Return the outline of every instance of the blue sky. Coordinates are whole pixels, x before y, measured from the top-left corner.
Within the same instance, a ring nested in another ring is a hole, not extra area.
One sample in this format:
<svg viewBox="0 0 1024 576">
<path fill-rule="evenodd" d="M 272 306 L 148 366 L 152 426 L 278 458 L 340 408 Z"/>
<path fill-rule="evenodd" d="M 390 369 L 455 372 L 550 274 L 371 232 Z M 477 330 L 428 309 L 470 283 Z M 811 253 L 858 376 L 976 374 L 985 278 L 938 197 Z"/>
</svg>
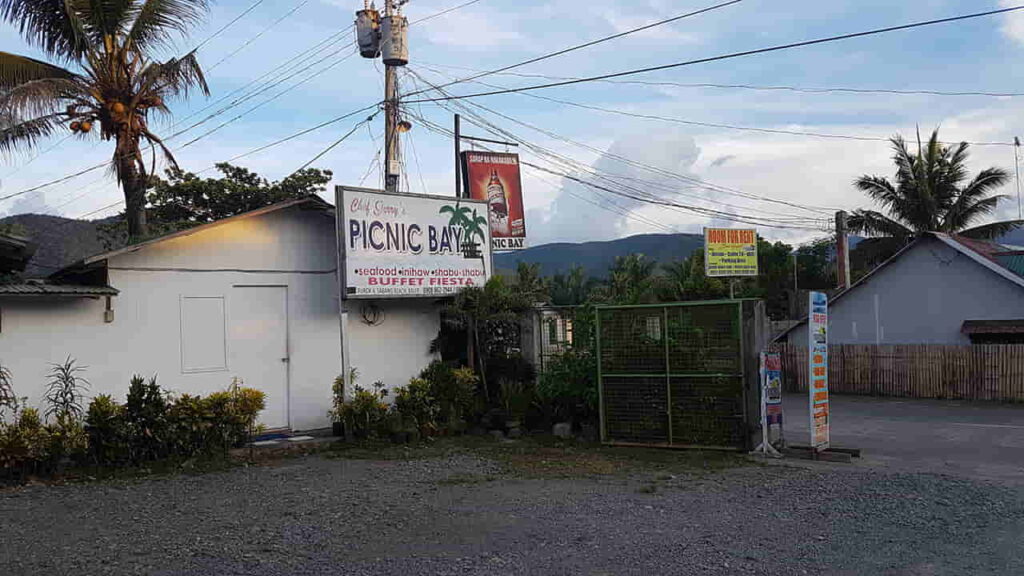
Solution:
<svg viewBox="0 0 1024 576">
<path fill-rule="evenodd" d="M 805 204 L 853 209 L 869 204 L 849 183 L 862 173 L 890 174 L 889 150 L 885 142 L 840 140 L 703 127 L 613 115 L 513 94 L 479 99 L 481 105 L 596 149 L 747 193 Z M 776 85 L 914 90 L 1024 92 L 1019 62 L 1024 50 L 1024 14 L 989 18 L 646 74 L 634 79 L 659 82 Z M 588 105 L 707 123 L 883 138 L 941 126 L 943 139 L 1006 143 L 1024 132 L 1020 122 L 1024 98 L 776 92 L 735 89 L 595 83 L 544 90 L 538 94 Z M 527 74 L 580 77 L 1024 3 L 1020 0 L 744 0 L 740 4 L 515 70 Z M 432 81 L 500 66 L 712 4 L 711 0 L 565 0 L 559 3 L 485 0 L 411 28 L 411 69 Z M 380 65 L 356 55 L 176 154 L 183 169 L 195 171 L 381 99 Z M 615 200 L 630 212 L 629 217 L 595 206 L 609 201 L 573 182 L 528 172 L 524 179 L 531 243 L 611 238 L 636 233 L 671 230 L 696 232 L 713 220 L 701 216 Z M 196 96 L 175 106 L 175 119 L 183 119 L 349 25 L 362 1 L 308 0 L 296 12 L 208 73 L 212 98 Z M 112 153 L 109 143 L 67 141 L 29 163 L 30 154 L 5 159 L 0 169 L 0 196 L 100 163 Z M 0 213 L 40 212 L 79 216 L 117 201 L 121 195 L 111 177 L 95 172 L 0 204 Z M 416 125 L 406 148 L 408 185 L 412 192 L 453 193 L 451 141 Z M 347 131 L 364 114 L 235 162 L 274 180 L 286 176 Z M 491 116 L 490 120 L 530 140 L 603 171 L 641 180 L 668 196 L 679 183 Z M 382 123 L 379 119 L 314 164 L 334 171 L 335 183 L 358 184 L 369 168 L 379 146 Z M 201 63 L 211 67 L 302 1 L 268 0 L 200 50 Z M 766 216 L 812 216 L 809 212 L 706 191 L 679 188 L 680 199 L 725 211 Z M 330 60 L 168 142 L 172 149 L 234 117 L 334 61 Z M 207 22 L 179 44 L 182 51 L 205 39 L 251 4 L 252 0 L 215 2 Z M 972 170 L 995 164 L 1013 170 L 1013 149 L 1005 146 L 974 147 Z M 411 0 L 404 10 L 412 21 L 458 4 L 462 0 Z M 10 26 L 0 27 L 0 50 L 33 54 Z M 808 230 L 763 230 L 767 237 L 799 241 L 817 234 Z M 418 110 L 432 121 L 450 126 L 450 114 L 434 104 Z M 537 79 L 496 75 L 483 81 L 506 86 L 536 83 Z M 452 87 L 455 94 L 483 90 L 478 84 Z M 1003 216 L 1016 215 L 1016 201 L 1003 205 Z M 379 183 L 379 171 L 373 167 L 364 185 Z M 221 108 L 221 104 L 184 122 L 188 125 Z M 163 135 L 174 133 L 173 120 L 160 126 Z M 348 40 L 336 46 L 340 57 L 350 51 Z"/>
</svg>

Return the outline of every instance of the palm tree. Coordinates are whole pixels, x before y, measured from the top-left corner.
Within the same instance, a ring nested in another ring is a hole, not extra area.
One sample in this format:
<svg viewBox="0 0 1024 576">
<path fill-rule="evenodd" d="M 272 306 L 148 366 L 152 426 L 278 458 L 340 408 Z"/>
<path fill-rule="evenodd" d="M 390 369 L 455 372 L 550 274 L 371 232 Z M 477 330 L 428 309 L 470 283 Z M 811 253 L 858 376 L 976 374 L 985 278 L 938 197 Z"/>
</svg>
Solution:
<svg viewBox="0 0 1024 576">
<path fill-rule="evenodd" d="M 124 193 L 129 237 L 134 240 L 146 236 L 145 189 L 155 166 L 147 169 L 141 142 L 150 144 L 155 165 L 157 147 L 171 165 L 177 167 L 171 152 L 149 128 L 150 113 L 169 114 L 168 100 L 184 96 L 197 87 L 208 95 L 209 90 L 194 52 L 161 62 L 154 57 L 157 51 L 173 47 L 170 42 L 196 24 L 207 11 L 207 0 L 0 0 L 0 18 L 19 29 L 28 44 L 44 52 L 56 64 L 0 51 L 0 150 L 7 152 L 37 145 L 40 140 L 67 126 L 79 137 L 95 136 L 115 143 L 111 164 Z M 100 129 L 92 130 L 97 121 Z"/>
<path fill-rule="evenodd" d="M 657 262 L 649 259 L 642 254 L 633 254 L 616 257 L 614 263 L 609 269 L 608 296 L 613 303 L 627 305 L 650 303 L 656 300 L 654 292 L 656 280 L 655 274 Z"/>
<path fill-rule="evenodd" d="M 855 210 L 848 222 L 850 231 L 895 239 L 900 244 L 904 244 L 920 234 L 931 231 L 960 234 L 976 238 L 995 238 L 1018 227 L 1021 221 L 1006 221 L 977 225 L 979 221 L 994 212 L 999 201 L 1007 196 L 991 194 L 1009 180 L 1010 174 L 1001 168 L 986 168 L 970 180 L 966 165 L 969 155 L 967 142 L 948 147 L 940 142 L 937 129 L 923 145 L 918 134 L 917 153 L 910 152 L 905 140 L 899 134 L 891 139 L 897 171 L 893 182 L 884 177 L 863 175 L 853 184 L 882 206 L 887 214 L 871 210 Z"/>
</svg>

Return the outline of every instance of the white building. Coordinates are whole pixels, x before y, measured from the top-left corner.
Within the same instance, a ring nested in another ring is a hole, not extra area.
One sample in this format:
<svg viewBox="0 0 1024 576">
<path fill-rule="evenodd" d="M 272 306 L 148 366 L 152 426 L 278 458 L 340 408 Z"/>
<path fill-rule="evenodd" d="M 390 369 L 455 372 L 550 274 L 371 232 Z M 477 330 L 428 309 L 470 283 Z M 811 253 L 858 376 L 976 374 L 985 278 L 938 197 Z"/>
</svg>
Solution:
<svg viewBox="0 0 1024 576">
<path fill-rule="evenodd" d="M 86 369 L 90 397 L 104 392 L 123 402 L 132 375 L 157 376 L 160 386 L 177 393 L 204 394 L 226 388 L 235 376 L 267 394 L 267 408 L 259 418 L 268 428 L 314 429 L 329 426 L 332 380 L 343 370 L 334 208 L 316 196 L 281 203 L 90 258 L 62 270 L 43 283 L 0 286 L 0 363 L 13 372 L 16 395 L 28 397 L 30 405 L 41 406 L 50 367 L 70 356 Z M 401 386 L 430 362 L 429 345 L 441 326 L 437 299 L 352 301 L 347 325 L 349 364 L 358 368 L 363 386 L 379 380 L 389 387 Z"/>
</svg>

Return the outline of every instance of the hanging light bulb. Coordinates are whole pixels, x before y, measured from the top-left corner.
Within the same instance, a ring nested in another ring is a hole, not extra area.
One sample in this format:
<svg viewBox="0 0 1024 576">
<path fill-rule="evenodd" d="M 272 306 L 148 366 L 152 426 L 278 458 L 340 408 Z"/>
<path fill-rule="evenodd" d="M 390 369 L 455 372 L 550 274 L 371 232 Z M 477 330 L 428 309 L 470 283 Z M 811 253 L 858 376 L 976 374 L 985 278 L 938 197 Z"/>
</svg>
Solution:
<svg viewBox="0 0 1024 576">
<path fill-rule="evenodd" d="M 412 123 L 407 120 L 403 120 L 399 121 L 396 128 L 399 133 L 406 133 L 412 130 Z"/>
</svg>

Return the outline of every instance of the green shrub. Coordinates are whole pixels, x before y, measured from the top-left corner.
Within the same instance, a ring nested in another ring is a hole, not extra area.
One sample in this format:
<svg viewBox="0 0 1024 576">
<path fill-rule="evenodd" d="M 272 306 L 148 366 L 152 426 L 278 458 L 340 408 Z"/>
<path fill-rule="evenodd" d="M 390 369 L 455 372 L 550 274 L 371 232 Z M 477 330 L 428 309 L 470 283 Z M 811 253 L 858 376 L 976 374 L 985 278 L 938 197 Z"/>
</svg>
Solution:
<svg viewBox="0 0 1024 576">
<path fill-rule="evenodd" d="M 355 386 L 352 398 L 341 406 L 340 411 L 341 420 L 354 435 L 361 438 L 373 435 L 379 435 L 387 426 L 388 404 L 384 402 L 387 392 L 382 383 L 378 382 L 374 384 L 375 391 L 371 392 L 359 386 Z"/>
<path fill-rule="evenodd" d="M 88 436 L 90 457 L 94 463 L 102 465 L 115 465 L 125 463 L 129 458 L 129 438 L 125 407 L 115 401 L 108 395 L 99 395 L 93 399 L 88 408 L 86 416 L 86 425 L 85 429 Z"/>
<path fill-rule="evenodd" d="M 55 422 L 46 427 L 49 437 L 48 457 L 54 464 L 66 457 L 75 463 L 82 463 L 87 455 L 89 447 L 87 434 L 81 420 L 73 412 L 59 412 Z"/>
<path fill-rule="evenodd" d="M 228 390 L 213 393 L 205 397 L 182 395 L 170 404 L 167 411 L 168 441 L 165 451 L 170 454 L 187 457 L 215 454 L 243 444 L 253 431 L 258 413 L 265 408 L 265 394 L 258 390 L 239 386 L 236 380 Z"/>
<path fill-rule="evenodd" d="M 339 374 L 334 380 L 332 386 L 332 409 L 328 411 L 328 417 L 332 419 L 332 422 L 344 422 L 343 408 L 346 401 L 345 394 L 346 386 L 354 386 L 358 378 L 358 370 L 352 366 L 349 371 L 349 375 L 347 383 L 344 375 Z"/>
<path fill-rule="evenodd" d="M 477 402 L 477 391 L 479 380 L 472 368 L 464 368 L 454 369 L 446 363 L 439 361 L 434 361 L 420 373 L 420 378 L 427 381 L 430 387 L 430 395 L 436 400 L 439 410 L 437 420 L 443 424 L 450 424 L 463 421 L 473 413 Z"/>
<path fill-rule="evenodd" d="M 598 401 L 596 357 L 587 350 L 570 349 L 551 359 L 541 374 L 537 384 L 537 394 L 552 419 L 563 421 L 593 421 L 597 415 Z"/>
<path fill-rule="evenodd" d="M 420 378 L 412 378 L 407 386 L 395 389 L 394 407 L 401 419 L 403 425 L 411 426 L 423 435 L 431 435 L 437 432 L 437 419 L 439 412 L 438 403 L 432 395 L 430 383 Z"/>
<path fill-rule="evenodd" d="M 0 423 L 0 475 L 7 480 L 21 480 L 30 474 L 43 472 L 49 463 L 51 443 L 49 431 L 44 426 L 37 410 L 33 408 L 25 408 L 17 414 L 14 422 L 9 424 Z"/>
<path fill-rule="evenodd" d="M 131 456 L 135 462 L 139 462 L 156 459 L 167 456 L 168 425 L 167 416 L 168 405 L 164 393 L 158 385 L 155 377 L 151 378 L 148 383 L 140 376 L 136 375 L 131 379 L 126 406 L 126 419 L 129 431 Z"/>
<path fill-rule="evenodd" d="M 166 445 L 162 448 L 162 453 L 189 457 L 206 450 L 212 425 L 207 403 L 202 397 L 184 394 L 170 401 L 167 407 L 166 416 Z"/>
</svg>

